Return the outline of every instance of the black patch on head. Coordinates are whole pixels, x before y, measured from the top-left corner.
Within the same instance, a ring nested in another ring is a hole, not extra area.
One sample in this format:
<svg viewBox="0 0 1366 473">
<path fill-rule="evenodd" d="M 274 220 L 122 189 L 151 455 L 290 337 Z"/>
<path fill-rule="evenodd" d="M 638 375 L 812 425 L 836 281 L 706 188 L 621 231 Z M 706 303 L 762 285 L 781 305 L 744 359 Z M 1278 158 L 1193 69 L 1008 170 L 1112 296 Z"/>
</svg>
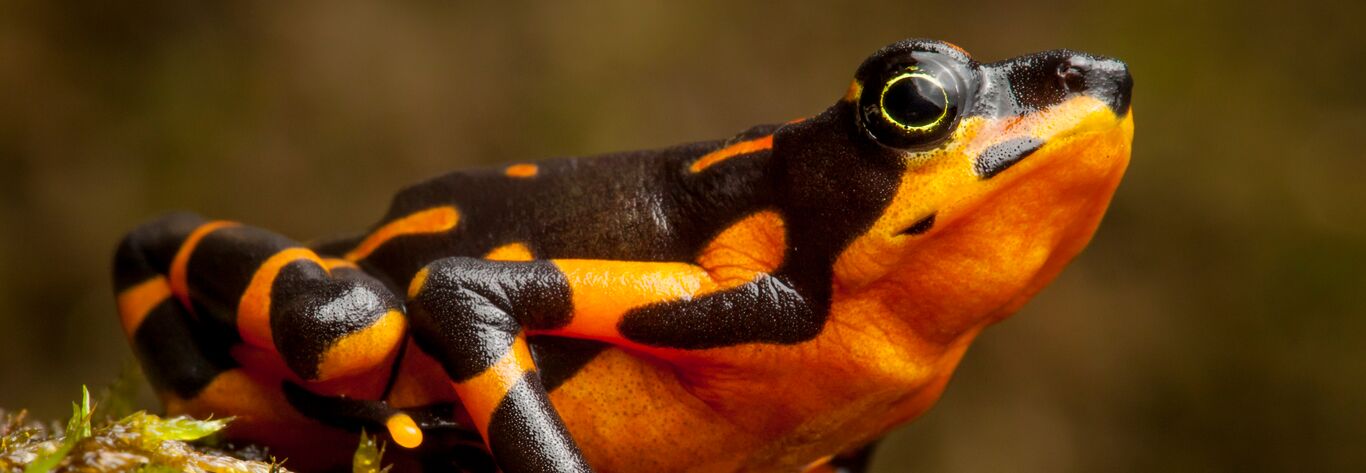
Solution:
<svg viewBox="0 0 1366 473">
<path fill-rule="evenodd" d="M 1062 102 L 1069 94 L 1067 77 L 1059 73 L 1064 66 L 1069 51 L 1051 51 L 1013 59 L 1007 62 L 1006 76 L 1011 86 L 1011 91 L 1019 105 L 1028 111 L 1037 111 Z"/>
<path fill-rule="evenodd" d="M 1010 89 L 1017 105 L 1024 111 L 1041 110 L 1060 103 L 1073 96 L 1080 95 L 1090 96 L 1102 100 L 1118 117 L 1128 113 L 1133 83 L 1127 67 L 1122 61 L 1068 50 L 1054 50 L 1020 57 L 987 66 L 1003 69 L 1010 84 Z"/>
<path fill-rule="evenodd" d="M 989 179 L 1019 162 L 1043 146 L 1044 141 L 1030 137 L 1013 139 L 990 146 L 979 155 L 974 162 L 973 171 L 983 179 Z"/>
<path fill-rule="evenodd" d="M 492 413 L 488 428 L 489 443 L 494 457 L 505 472 L 534 473 L 586 472 L 590 471 L 581 453 L 564 427 L 557 413 L 544 397 L 539 395 L 541 384 L 536 372 L 528 372 L 508 392 Z"/>
<path fill-rule="evenodd" d="M 936 219 L 936 213 L 931 213 L 931 214 L 923 218 L 899 233 L 904 235 L 917 235 L 925 233 L 933 227 Z"/>
</svg>

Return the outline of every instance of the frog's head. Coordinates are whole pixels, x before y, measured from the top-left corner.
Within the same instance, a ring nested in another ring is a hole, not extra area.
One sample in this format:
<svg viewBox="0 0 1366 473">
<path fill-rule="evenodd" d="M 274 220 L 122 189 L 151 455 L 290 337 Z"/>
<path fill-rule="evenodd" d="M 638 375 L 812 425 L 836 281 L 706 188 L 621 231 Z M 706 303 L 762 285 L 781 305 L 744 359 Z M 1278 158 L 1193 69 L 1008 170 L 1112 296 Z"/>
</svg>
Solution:
<svg viewBox="0 0 1366 473">
<path fill-rule="evenodd" d="M 879 301 L 896 303 L 903 316 L 922 323 L 917 332 L 950 336 L 1010 314 L 1058 273 L 1091 237 L 1127 165 L 1132 137 L 1131 78 L 1123 62 L 1066 50 L 1050 51 L 989 64 L 978 64 L 959 48 L 942 42 L 910 40 L 890 45 L 863 62 L 843 100 L 813 120 L 808 132 L 824 133 L 826 140 L 815 151 L 798 153 L 812 159 L 811 165 L 789 162 L 789 174 L 826 188 L 825 196 L 844 194 L 861 196 L 841 205 L 849 215 L 866 214 L 837 255 L 833 276 L 837 295 L 876 294 Z M 775 152 L 782 152 L 784 130 L 776 137 Z M 790 126 L 794 138 L 802 134 L 801 126 Z M 876 212 L 860 212 L 860 205 L 870 205 Z"/>
</svg>

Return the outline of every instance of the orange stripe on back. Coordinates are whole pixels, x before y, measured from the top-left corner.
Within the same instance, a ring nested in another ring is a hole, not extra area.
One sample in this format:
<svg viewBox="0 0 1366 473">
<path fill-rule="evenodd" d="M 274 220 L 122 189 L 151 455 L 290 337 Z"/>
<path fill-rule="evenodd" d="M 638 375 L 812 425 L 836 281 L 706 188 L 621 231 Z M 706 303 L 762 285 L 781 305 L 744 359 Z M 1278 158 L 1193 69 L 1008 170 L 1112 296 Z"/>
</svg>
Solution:
<svg viewBox="0 0 1366 473">
<path fill-rule="evenodd" d="M 455 228 L 459 220 L 459 212 L 452 206 L 443 206 L 420 211 L 387 223 L 374 231 L 352 250 L 345 255 L 345 259 L 352 261 L 362 260 L 391 239 L 406 235 L 434 233 L 448 231 Z"/>
<path fill-rule="evenodd" d="M 335 258 L 323 258 L 322 260 L 326 269 L 330 272 L 331 270 L 341 268 L 359 270 L 359 266 L 352 262 L 347 260 Z"/>
<path fill-rule="evenodd" d="M 172 262 L 169 278 L 169 283 L 172 293 L 176 295 L 186 309 L 193 313 L 193 307 L 190 303 L 190 297 L 187 276 L 187 268 L 190 257 L 201 240 L 210 233 L 219 229 L 238 225 L 237 223 L 228 221 L 212 221 L 201 225 L 189 234 L 178 250 Z"/>
<path fill-rule="evenodd" d="M 505 175 L 509 177 L 520 178 L 528 178 L 535 177 L 538 173 L 539 170 L 537 164 L 513 164 L 504 169 Z"/>
<path fill-rule="evenodd" d="M 484 259 L 498 261 L 529 261 L 533 260 L 533 255 L 529 248 L 524 244 L 520 243 L 512 243 L 500 246 L 491 250 L 485 255 Z"/>
<path fill-rule="evenodd" d="M 269 258 L 257 269 L 239 301 L 237 317 L 237 327 L 245 343 L 275 351 L 272 330 L 270 324 L 271 295 L 273 284 L 278 274 L 286 265 L 301 260 L 313 262 L 325 268 L 323 261 L 311 250 L 304 248 L 289 248 L 276 253 Z"/>
<path fill-rule="evenodd" d="M 117 303 L 122 325 L 127 336 L 131 338 L 137 329 L 152 309 L 171 296 L 172 292 L 166 278 L 162 276 L 157 276 L 126 289 L 118 294 Z"/>
<path fill-rule="evenodd" d="M 715 164 L 734 157 L 763 150 L 771 149 L 773 145 L 773 135 L 767 135 L 762 137 L 750 140 L 738 142 L 717 150 L 711 152 L 701 157 L 690 166 L 690 171 L 694 173 L 700 172 L 705 169 Z"/>
<path fill-rule="evenodd" d="M 416 273 L 410 281 L 407 292 L 408 299 L 415 299 L 421 291 L 429 274 L 429 270 L 427 267 L 423 267 Z"/>
</svg>

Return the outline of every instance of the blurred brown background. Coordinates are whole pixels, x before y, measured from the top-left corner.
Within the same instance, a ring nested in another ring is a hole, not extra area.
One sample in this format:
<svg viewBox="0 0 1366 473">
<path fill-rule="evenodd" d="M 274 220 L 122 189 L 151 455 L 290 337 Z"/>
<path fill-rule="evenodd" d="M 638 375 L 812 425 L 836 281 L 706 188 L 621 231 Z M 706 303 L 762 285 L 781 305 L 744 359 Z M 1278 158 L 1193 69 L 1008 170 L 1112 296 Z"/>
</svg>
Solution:
<svg viewBox="0 0 1366 473">
<path fill-rule="evenodd" d="M 587 154 L 727 136 L 752 124 L 787 120 L 819 111 L 841 96 L 855 66 L 873 49 L 907 36 L 952 40 L 985 61 L 1064 46 L 1126 59 L 1136 78 L 1137 141 L 1130 171 L 1094 243 L 1063 276 L 1016 317 L 984 333 L 936 410 L 892 435 L 876 458 L 876 471 L 1366 471 L 1366 167 L 1360 142 L 1366 131 L 1366 96 L 1359 89 L 1366 63 L 1361 2 L 1326 2 L 1286 7 L 1245 1 L 1096 3 L 1071 1 L 875 2 L 862 5 L 694 3 L 675 7 L 628 0 L 510 7 L 334 1 L 305 6 L 256 1 L 207 7 L 172 1 L 90 2 L 0 0 L 0 396 L 0 405 L 60 417 L 82 382 L 96 387 L 110 381 L 131 355 L 116 324 L 108 274 L 112 249 L 123 231 L 158 212 L 184 208 L 272 228 L 301 239 L 365 227 L 378 218 L 396 188 L 454 168 L 567 154 Z"/>
</svg>

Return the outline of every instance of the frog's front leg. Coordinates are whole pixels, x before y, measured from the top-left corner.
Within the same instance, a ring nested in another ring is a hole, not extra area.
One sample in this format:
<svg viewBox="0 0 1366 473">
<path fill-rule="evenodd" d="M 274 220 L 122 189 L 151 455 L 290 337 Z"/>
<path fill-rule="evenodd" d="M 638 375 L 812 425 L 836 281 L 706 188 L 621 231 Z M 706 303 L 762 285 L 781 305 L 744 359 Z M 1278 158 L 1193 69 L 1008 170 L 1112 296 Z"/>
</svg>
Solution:
<svg viewBox="0 0 1366 473">
<path fill-rule="evenodd" d="M 586 471 L 585 461 L 546 396 L 525 341 L 527 333 L 594 339 L 647 351 L 664 352 L 750 342 L 781 341 L 810 336 L 820 325 L 811 323 L 812 311 L 801 296 L 781 279 L 766 273 L 745 272 L 744 276 L 686 263 L 577 260 L 510 262 L 448 257 L 421 269 L 410 284 L 408 305 L 415 338 L 425 351 L 439 359 L 456 384 L 454 388 L 504 471 Z"/>
<path fill-rule="evenodd" d="M 455 390 L 475 425 L 484 438 L 501 469 L 511 473 L 536 472 L 584 472 L 591 471 L 547 397 L 530 354 L 524 329 L 557 327 L 567 320 L 569 305 L 568 286 L 552 265 L 544 261 L 522 262 L 501 262 L 455 257 L 429 264 L 412 281 L 408 296 L 413 335 L 423 350 L 439 360 L 455 384 Z"/>
</svg>

